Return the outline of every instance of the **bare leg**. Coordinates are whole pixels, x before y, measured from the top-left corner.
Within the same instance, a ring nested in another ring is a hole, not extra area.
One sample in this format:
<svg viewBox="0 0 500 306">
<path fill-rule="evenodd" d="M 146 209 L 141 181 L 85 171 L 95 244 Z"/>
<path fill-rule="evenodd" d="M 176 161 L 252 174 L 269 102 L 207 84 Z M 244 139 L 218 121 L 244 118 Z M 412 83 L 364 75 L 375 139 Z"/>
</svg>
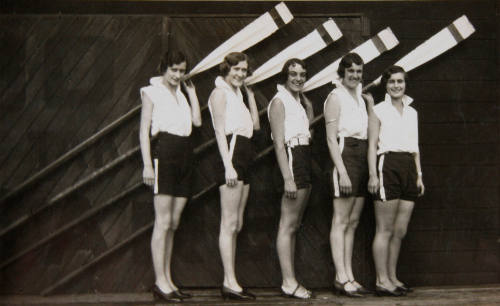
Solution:
<svg viewBox="0 0 500 306">
<path fill-rule="evenodd" d="M 166 273 L 166 249 L 167 233 L 171 230 L 172 216 L 173 197 L 169 195 L 155 195 L 154 199 L 155 219 L 151 243 L 152 258 L 156 279 L 155 283 L 163 292 L 168 293 L 174 290 L 169 283 Z"/>
<path fill-rule="evenodd" d="M 353 252 L 354 240 L 356 229 L 359 223 L 360 215 L 361 215 L 364 203 L 364 197 L 356 197 L 354 201 L 354 205 L 349 216 L 348 226 L 344 236 L 345 242 L 344 244 L 345 248 L 345 258 L 344 256 L 345 264 L 345 271 L 350 282 L 355 280 L 352 269 L 352 258 Z"/>
<path fill-rule="evenodd" d="M 398 208 L 394 224 L 394 230 L 393 235 L 389 243 L 389 252 L 388 269 L 389 277 L 392 283 L 397 286 L 401 286 L 404 284 L 398 280 L 396 273 L 396 269 L 399 256 L 400 248 L 402 239 L 405 237 L 414 206 L 414 202 L 412 201 L 399 200 Z"/>
<path fill-rule="evenodd" d="M 282 273 L 283 281 L 282 289 L 287 292 L 293 292 L 298 284 L 295 275 L 293 257 L 296 233 L 301 222 L 301 217 L 306 206 L 310 188 L 298 189 L 296 199 L 291 199 L 283 195 L 281 205 L 281 214 L 277 240 L 277 248 L 280 265 Z M 300 296 L 308 294 L 306 290 L 302 288 L 295 293 Z"/>
<path fill-rule="evenodd" d="M 235 265 L 236 248 L 237 242 L 237 237 L 242 228 L 244 219 L 244 213 L 246 205 L 248 198 L 250 187 L 247 183 L 246 185 L 243 185 L 242 195 L 238 207 L 238 216 L 237 227 L 237 231 L 235 235 L 233 235 L 233 243 L 232 241 L 233 249 L 232 253 L 233 259 L 232 257 L 232 262 L 233 268 Z"/>
<path fill-rule="evenodd" d="M 395 289 L 395 285 L 390 281 L 388 273 L 389 242 L 393 233 L 393 226 L 397 210 L 398 199 L 384 202 L 380 201 L 375 201 L 375 208 L 376 230 L 375 237 L 372 245 L 377 279 L 375 284 L 391 291 Z"/>
<path fill-rule="evenodd" d="M 165 259 L 165 273 L 167 281 L 173 290 L 177 290 L 178 289 L 172 280 L 171 275 L 171 264 L 172 252 L 174 240 L 175 232 L 179 226 L 181 215 L 186 204 L 188 199 L 184 197 L 174 197 L 173 202 L 172 217 L 171 226 L 169 230 L 167 230 L 166 240 Z"/>
<path fill-rule="evenodd" d="M 236 238 L 238 227 L 238 209 L 243 193 L 243 182 L 239 180 L 237 185 L 233 187 L 229 187 L 226 185 L 219 186 L 221 202 L 221 222 L 219 240 L 219 247 L 224 270 L 224 280 L 223 285 L 226 287 L 236 291 L 241 291 L 242 289 L 236 280 L 234 264 L 235 255 L 233 254 L 235 250 Z"/>
</svg>

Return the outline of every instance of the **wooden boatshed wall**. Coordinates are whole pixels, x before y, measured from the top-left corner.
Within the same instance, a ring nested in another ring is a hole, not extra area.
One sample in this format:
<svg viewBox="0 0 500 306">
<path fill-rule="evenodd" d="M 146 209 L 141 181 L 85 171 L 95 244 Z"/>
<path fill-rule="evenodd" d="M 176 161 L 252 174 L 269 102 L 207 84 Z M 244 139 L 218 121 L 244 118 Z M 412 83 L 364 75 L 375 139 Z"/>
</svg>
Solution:
<svg viewBox="0 0 500 306">
<path fill-rule="evenodd" d="M 159 57 L 168 47 L 185 50 L 192 65 L 253 19 L 274 6 L 278 2 L 157 2 L 58 1 L 42 5 L 37 1 L 5 2 L 0 19 L 2 37 L 1 58 L 0 185 L 3 194 L 7 194 L 62 155 L 130 111 L 135 110 L 122 123 L 78 154 L 1 204 L 1 293 L 31 293 L 137 292 L 147 290 L 154 281 L 149 245 L 153 216 L 151 190 L 140 185 L 143 164 L 137 151 L 140 101 L 138 91 L 155 72 Z M 418 286 L 498 283 L 499 180 L 498 173 L 498 84 L 499 17 L 497 1 L 393 2 L 286 2 L 295 17 L 293 22 L 247 51 L 255 68 L 272 55 L 311 31 L 328 17 L 332 16 L 344 34 L 343 38 L 307 60 L 309 76 L 389 25 L 401 43 L 366 66 L 364 80 L 369 81 L 425 40 L 463 14 L 467 15 L 476 28 L 476 33 L 453 49 L 410 73 L 408 94 L 415 98 L 414 106 L 419 113 L 421 151 L 426 195 L 418 201 L 402 250 L 399 266 L 400 278 Z M 218 192 L 213 187 L 213 161 L 218 148 L 212 143 L 199 153 L 194 188 L 197 197 L 186 206 L 176 238 L 172 265 L 174 279 L 179 285 L 189 287 L 218 287 L 222 280 L 222 267 L 217 246 L 220 215 Z M 245 216 L 245 226 L 238 240 L 237 273 L 242 285 L 253 287 L 278 287 L 281 280 L 275 245 L 279 213 L 279 193 L 274 152 L 269 152 L 256 163 L 251 179 L 252 188 Z M 314 146 L 314 184 L 311 199 L 298 235 L 296 261 L 297 277 L 309 288 L 331 287 L 334 275 L 328 238 L 332 210 L 325 170 L 328 160 L 323 121 L 315 125 Z M 363 283 L 373 286 L 374 277 L 371 244 L 374 228 L 372 203 L 367 201 L 356 237 L 354 264 L 355 273 Z M 205 105 L 217 72 L 215 68 L 194 77 L 201 105 Z M 264 109 L 274 92 L 275 77 L 255 86 L 259 108 Z M 209 114 L 205 109 L 202 127 L 194 132 L 196 145 L 204 144 L 214 139 Z M 260 152 L 271 144 L 267 119 L 264 114 L 261 118 L 263 130 L 255 139 Z M 330 87 L 325 86 L 309 94 L 318 116 Z M 8 227 L 24 219 L 20 226 Z"/>
</svg>

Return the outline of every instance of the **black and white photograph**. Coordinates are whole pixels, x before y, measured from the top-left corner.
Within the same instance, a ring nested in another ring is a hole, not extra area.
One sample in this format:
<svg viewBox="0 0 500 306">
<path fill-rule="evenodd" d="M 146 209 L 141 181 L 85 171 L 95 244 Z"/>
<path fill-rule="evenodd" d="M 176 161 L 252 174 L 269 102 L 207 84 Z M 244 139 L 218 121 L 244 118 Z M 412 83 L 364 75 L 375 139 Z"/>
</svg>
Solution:
<svg viewBox="0 0 500 306">
<path fill-rule="evenodd" d="M 280 1 L 60 0 L 1 0 L 0 9 L 0 305 L 214 305 L 491 306 L 500 304 L 500 0 L 303 0 Z"/>
</svg>

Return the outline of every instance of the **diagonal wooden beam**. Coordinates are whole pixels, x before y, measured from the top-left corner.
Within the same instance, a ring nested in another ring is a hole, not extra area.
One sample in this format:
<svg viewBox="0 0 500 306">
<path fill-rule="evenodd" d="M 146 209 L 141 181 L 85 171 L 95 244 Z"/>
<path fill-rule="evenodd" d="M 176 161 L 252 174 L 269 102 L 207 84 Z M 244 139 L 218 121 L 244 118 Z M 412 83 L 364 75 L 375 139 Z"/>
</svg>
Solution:
<svg viewBox="0 0 500 306">
<path fill-rule="evenodd" d="M 142 227 L 123 241 L 112 247 L 88 263 L 77 269 L 45 289 L 41 293 L 41 295 L 49 295 L 62 286 L 70 282 L 82 273 L 98 264 L 98 263 L 131 243 L 136 239 L 149 231 L 153 228 L 154 222 L 152 222 Z M 204 195 L 216 188 L 217 184 L 212 182 L 211 184 L 195 195 L 190 199 L 193 201 L 199 200 Z M 253 162 L 258 162 L 268 154 L 274 150 L 274 146 L 271 145 L 259 152 Z M 311 123 L 311 128 L 321 120 L 323 119 L 323 115 L 316 116 Z"/>
</svg>

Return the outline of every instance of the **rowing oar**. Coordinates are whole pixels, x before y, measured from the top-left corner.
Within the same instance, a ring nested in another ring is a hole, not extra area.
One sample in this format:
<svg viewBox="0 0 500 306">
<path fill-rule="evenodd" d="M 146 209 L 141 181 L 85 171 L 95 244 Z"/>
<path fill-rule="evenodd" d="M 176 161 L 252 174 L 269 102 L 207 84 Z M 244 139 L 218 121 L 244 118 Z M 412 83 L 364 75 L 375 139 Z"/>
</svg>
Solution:
<svg viewBox="0 0 500 306">
<path fill-rule="evenodd" d="M 474 26 L 470 22 L 467 17 L 463 15 L 452 23 L 428 39 L 418 46 L 412 51 L 399 60 L 399 61 L 394 64 L 400 66 L 407 72 L 431 60 L 452 48 L 475 32 Z M 376 85 L 380 84 L 381 76 L 366 86 L 363 90 L 365 91 Z"/>
<path fill-rule="evenodd" d="M 399 42 L 393 33 L 390 28 L 386 28 L 371 38 L 349 52 L 355 52 L 362 58 L 365 64 L 366 64 L 383 53 L 395 47 Z M 310 78 L 304 85 L 303 91 L 306 92 L 314 89 L 336 80 L 339 78 L 337 72 L 341 57 Z"/>
<path fill-rule="evenodd" d="M 289 23 L 293 18 L 293 16 L 286 5 L 282 2 L 281 2 L 268 12 L 265 13 L 246 26 L 223 43 L 209 54 L 190 71 L 186 78 L 188 78 L 196 74 L 206 70 L 220 63 L 227 54 L 231 52 L 240 52 L 245 50 L 261 41 L 275 32 L 281 27 Z"/>
<path fill-rule="evenodd" d="M 266 79 L 272 76 L 280 71 L 285 61 L 291 58 L 295 58 L 304 59 L 316 53 L 335 41 L 342 37 L 342 33 L 333 20 L 329 19 L 318 27 L 313 31 L 304 37 L 287 47 L 271 58 L 254 71 L 252 75 L 245 80 L 246 84 L 251 85 Z"/>
</svg>

